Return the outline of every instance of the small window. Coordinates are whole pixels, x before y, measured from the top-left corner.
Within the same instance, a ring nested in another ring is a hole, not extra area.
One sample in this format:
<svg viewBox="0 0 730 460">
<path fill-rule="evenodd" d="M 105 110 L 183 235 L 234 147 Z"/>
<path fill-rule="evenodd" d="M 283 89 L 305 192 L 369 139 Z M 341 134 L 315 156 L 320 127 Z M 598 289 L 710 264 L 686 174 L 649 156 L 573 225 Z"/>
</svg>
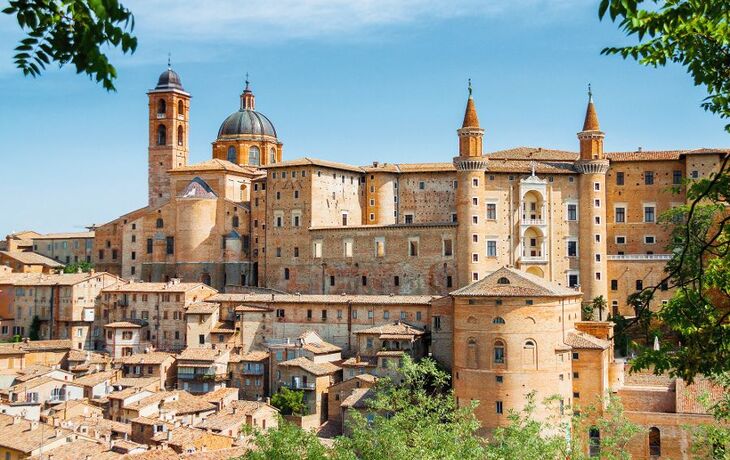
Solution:
<svg viewBox="0 0 730 460">
<path fill-rule="evenodd" d="M 642 291 L 643 289 L 643 280 L 636 280 L 635 284 L 637 292 L 638 291 Z"/>
<path fill-rule="evenodd" d="M 505 360 L 505 349 L 504 342 L 500 340 L 496 340 L 494 344 L 494 362 L 497 364 L 504 364 Z"/>
<path fill-rule="evenodd" d="M 649 431 L 649 455 L 655 457 L 661 456 L 661 435 L 660 430 L 656 427 L 651 427 Z"/>
<path fill-rule="evenodd" d="M 615 222 L 618 223 L 625 223 L 626 213 L 625 207 L 616 207 L 615 210 Z"/>
<path fill-rule="evenodd" d="M 653 185 L 654 183 L 654 173 L 651 171 L 645 171 L 644 174 L 644 181 L 645 185 Z"/>
<path fill-rule="evenodd" d="M 654 244 L 655 242 L 655 237 L 653 236 L 648 236 L 648 235 L 644 237 L 645 243 L 646 244 Z"/>
<path fill-rule="evenodd" d="M 618 280 L 614 279 L 612 279 L 611 282 L 611 290 L 613 291 L 617 291 L 618 289 Z"/>
<path fill-rule="evenodd" d="M 505 320 L 501 317 L 497 316 L 499 317 L 495 317 L 492 321 L 493 324 L 497 324 L 500 325 L 505 324 Z"/>
<path fill-rule="evenodd" d="M 681 185 L 682 183 L 682 171 L 680 170 L 676 170 L 674 171 L 673 172 L 673 185 Z"/>
<path fill-rule="evenodd" d="M 616 236 L 616 244 L 626 244 L 626 237 L 624 236 Z"/>
<path fill-rule="evenodd" d="M 496 401 L 496 413 L 499 414 L 503 414 L 503 402 L 501 401 Z"/>
<path fill-rule="evenodd" d="M 500 277 L 497 281 L 497 284 L 507 285 L 511 283 L 510 282 L 508 278 L 504 277 Z"/>
<path fill-rule="evenodd" d="M 644 209 L 644 222 L 648 223 L 652 223 L 655 222 L 655 207 L 653 206 L 645 206 Z"/>
<path fill-rule="evenodd" d="M 616 175 L 616 185 L 622 186 L 623 184 L 624 186 L 624 172 L 617 172 Z"/>
</svg>

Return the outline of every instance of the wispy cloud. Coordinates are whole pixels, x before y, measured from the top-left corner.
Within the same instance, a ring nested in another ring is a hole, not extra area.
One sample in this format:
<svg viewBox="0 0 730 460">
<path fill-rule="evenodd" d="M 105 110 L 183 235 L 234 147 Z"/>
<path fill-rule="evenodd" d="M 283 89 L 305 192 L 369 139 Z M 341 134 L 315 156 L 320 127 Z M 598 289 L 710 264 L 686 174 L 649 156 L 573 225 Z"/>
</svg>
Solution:
<svg viewBox="0 0 730 460">
<path fill-rule="evenodd" d="M 265 1 L 216 0 L 127 0 L 127 5 L 134 11 L 139 30 L 146 35 L 151 35 L 178 40 L 220 40 L 226 42 L 242 40 L 255 43 L 295 39 L 350 37 L 395 26 L 472 17 L 493 17 L 513 13 L 540 18 L 553 17 L 574 7 L 588 3 L 584 0 L 272 0 Z"/>
</svg>

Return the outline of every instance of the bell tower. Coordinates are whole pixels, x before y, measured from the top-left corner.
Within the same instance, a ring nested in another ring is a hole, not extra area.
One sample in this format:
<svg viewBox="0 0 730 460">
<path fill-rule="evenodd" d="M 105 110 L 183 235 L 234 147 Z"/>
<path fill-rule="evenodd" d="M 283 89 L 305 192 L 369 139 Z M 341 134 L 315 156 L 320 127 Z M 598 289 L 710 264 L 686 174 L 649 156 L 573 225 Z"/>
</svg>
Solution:
<svg viewBox="0 0 730 460">
<path fill-rule="evenodd" d="M 189 153 L 188 135 L 189 129 L 189 112 L 190 94 L 184 90 L 179 75 L 172 69 L 168 59 L 168 68 L 160 75 L 156 87 L 148 92 L 149 106 L 148 189 L 148 203 L 150 207 L 155 208 L 170 200 L 172 193 L 168 170 L 187 165 Z"/>
<path fill-rule="evenodd" d="M 600 129 L 598 119 L 592 97 L 592 92 L 589 84 L 588 103 L 583 128 L 577 135 L 580 145 L 580 159 L 576 161 L 574 166 L 579 175 L 579 218 L 580 288 L 584 295 L 583 302 L 588 303 L 600 295 L 607 299 L 607 272 L 606 191 L 606 177 L 609 167 L 609 161 L 604 157 L 603 144 L 604 134 Z"/>
<path fill-rule="evenodd" d="M 485 232 L 485 174 L 489 160 L 482 154 L 484 130 L 480 126 L 472 93 L 471 79 L 469 82 L 469 95 L 461 128 L 457 130 L 459 141 L 459 155 L 453 159 L 457 175 L 456 190 L 457 238 L 457 286 L 462 287 L 478 280 L 486 274 L 486 243 L 483 239 Z"/>
</svg>

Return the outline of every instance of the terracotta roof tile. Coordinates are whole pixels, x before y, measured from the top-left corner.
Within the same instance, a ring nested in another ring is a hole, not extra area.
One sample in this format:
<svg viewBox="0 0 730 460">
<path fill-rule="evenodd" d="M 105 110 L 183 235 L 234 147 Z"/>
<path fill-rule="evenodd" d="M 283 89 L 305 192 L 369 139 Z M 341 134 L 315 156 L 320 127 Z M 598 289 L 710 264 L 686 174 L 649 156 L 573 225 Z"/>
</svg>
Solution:
<svg viewBox="0 0 730 460">
<path fill-rule="evenodd" d="M 124 293 L 147 292 L 166 292 L 183 293 L 194 289 L 204 285 L 203 283 L 193 282 L 177 282 L 173 283 L 155 282 L 122 282 L 102 289 L 102 293 Z"/>
<path fill-rule="evenodd" d="M 574 331 L 567 334 L 565 339 L 565 343 L 576 349 L 608 349 L 610 346 L 610 342 L 595 337 L 589 334 L 582 332 Z"/>
<path fill-rule="evenodd" d="M 509 267 L 502 267 L 484 278 L 469 285 L 452 292 L 452 296 L 527 297 L 574 297 L 581 296 L 580 292 L 536 276 L 521 270 Z M 505 278 L 508 283 L 501 283 Z"/>
<path fill-rule="evenodd" d="M 315 363 L 305 357 L 300 357 L 279 363 L 279 366 L 288 367 L 298 367 L 314 375 L 318 376 L 330 374 L 334 373 L 340 370 L 341 368 L 329 362 Z"/>
<path fill-rule="evenodd" d="M 171 358 L 175 359 L 173 354 L 159 351 L 155 351 L 147 353 L 138 353 L 120 358 L 116 361 L 122 364 L 132 365 L 139 364 L 161 364 Z"/>
<path fill-rule="evenodd" d="M 424 331 L 422 330 L 400 321 L 397 321 L 392 323 L 354 331 L 357 334 L 374 334 L 399 335 L 412 337 L 413 336 L 419 336 L 424 334 Z"/>
<path fill-rule="evenodd" d="M 218 303 L 206 302 L 196 302 L 192 303 L 186 307 L 185 314 L 211 314 L 215 312 L 219 307 Z"/>
<path fill-rule="evenodd" d="M 400 304 L 429 305 L 433 299 L 438 298 L 438 296 L 423 295 L 320 295 L 272 294 L 248 294 L 226 293 L 217 293 L 206 300 L 214 302 L 261 303 L 266 304 L 277 303 L 306 303 L 329 304 L 345 304 L 349 303 L 358 304 Z"/>
<path fill-rule="evenodd" d="M 355 388 L 350 395 L 345 398 L 341 403 L 341 407 L 346 408 L 352 408 L 356 409 L 367 408 L 368 401 L 374 397 L 375 393 L 372 388 Z"/>
<path fill-rule="evenodd" d="M 364 171 L 360 167 L 342 163 L 325 160 L 304 157 L 302 158 L 290 160 L 279 163 L 263 166 L 264 169 L 285 168 L 295 166 L 317 166 L 334 169 L 351 171 L 352 172 L 361 173 Z"/>
<path fill-rule="evenodd" d="M 117 321 L 119 322 L 114 322 L 104 325 L 104 327 L 109 328 L 139 328 L 143 327 L 141 325 L 126 321 Z"/>
<path fill-rule="evenodd" d="M 56 233 L 52 233 L 44 234 L 37 236 L 35 236 L 31 239 L 35 240 L 58 239 L 68 239 L 83 238 L 85 239 L 90 238 L 94 238 L 96 232 L 92 231 L 88 231 L 86 232 L 76 232 Z"/>
<path fill-rule="evenodd" d="M 34 252 L 12 251 L 0 251 L 0 254 L 26 265 L 42 265 L 53 268 L 59 268 L 64 265 L 50 258 Z"/>
</svg>

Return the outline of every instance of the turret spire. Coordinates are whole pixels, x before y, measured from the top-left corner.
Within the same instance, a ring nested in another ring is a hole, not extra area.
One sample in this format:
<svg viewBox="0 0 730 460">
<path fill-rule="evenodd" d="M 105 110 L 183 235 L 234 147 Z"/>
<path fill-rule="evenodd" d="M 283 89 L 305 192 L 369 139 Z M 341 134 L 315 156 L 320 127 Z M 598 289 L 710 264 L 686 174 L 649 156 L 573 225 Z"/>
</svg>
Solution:
<svg viewBox="0 0 730 460">
<path fill-rule="evenodd" d="M 253 93 L 250 88 L 249 74 L 246 73 L 245 83 L 245 87 L 240 97 L 241 103 L 241 110 L 255 110 L 255 97 Z"/>
<path fill-rule="evenodd" d="M 592 97 L 592 90 L 589 82 L 588 89 L 588 102 L 584 124 L 583 131 L 599 131 L 600 129 L 599 123 Z"/>
<path fill-rule="evenodd" d="M 478 128 L 480 127 L 476 109 L 472 94 L 473 90 L 472 89 L 471 78 L 468 81 L 468 91 L 469 95 L 465 112 L 462 128 Z"/>
</svg>

